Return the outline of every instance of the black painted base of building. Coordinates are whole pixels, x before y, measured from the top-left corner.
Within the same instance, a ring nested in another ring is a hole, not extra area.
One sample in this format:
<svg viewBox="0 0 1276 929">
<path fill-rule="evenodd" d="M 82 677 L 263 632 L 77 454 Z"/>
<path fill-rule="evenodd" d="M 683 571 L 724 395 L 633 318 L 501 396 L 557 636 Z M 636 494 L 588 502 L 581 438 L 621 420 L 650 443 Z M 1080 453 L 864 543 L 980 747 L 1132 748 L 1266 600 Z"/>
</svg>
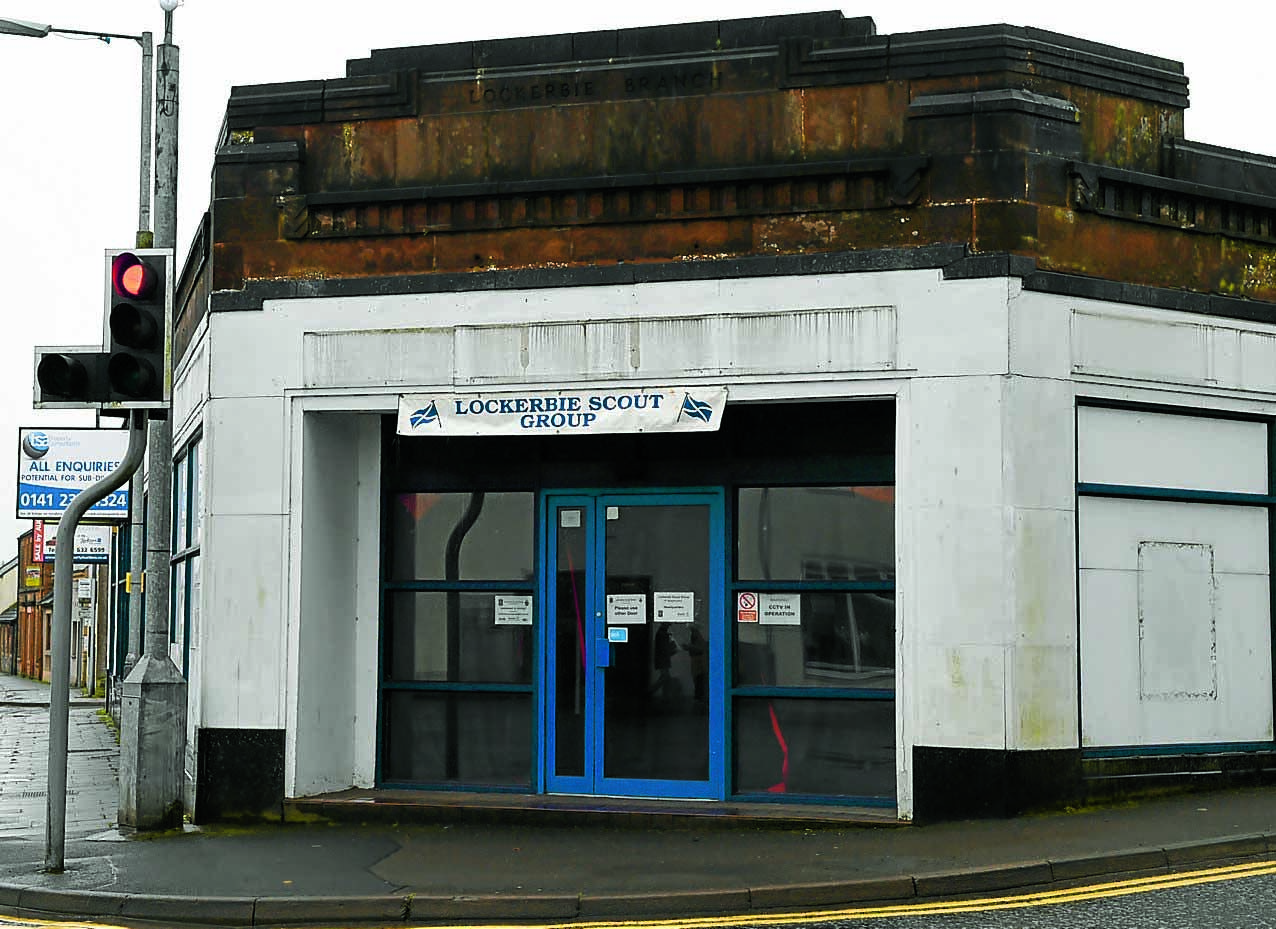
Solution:
<svg viewBox="0 0 1276 929">
<path fill-rule="evenodd" d="M 1019 751 L 915 746 L 912 755 L 914 778 L 914 822 L 921 824 L 943 820 L 975 818 L 1012 817 L 1031 810 L 1064 805 L 1082 796 L 1081 754 L 1078 749 Z"/>
<path fill-rule="evenodd" d="M 198 769 L 193 816 L 196 823 L 232 820 L 281 820 L 283 815 L 284 785 L 284 731 L 268 729 L 203 729 L 198 730 Z"/>
</svg>

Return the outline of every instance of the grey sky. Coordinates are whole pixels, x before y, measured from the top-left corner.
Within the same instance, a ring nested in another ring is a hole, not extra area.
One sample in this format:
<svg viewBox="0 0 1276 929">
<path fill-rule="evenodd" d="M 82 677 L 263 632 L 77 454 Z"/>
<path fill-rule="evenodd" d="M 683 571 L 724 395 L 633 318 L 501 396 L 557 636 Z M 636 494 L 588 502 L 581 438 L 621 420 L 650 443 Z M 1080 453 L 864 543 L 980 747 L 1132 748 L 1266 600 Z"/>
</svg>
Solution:
<svg viewBox="0 0 1276 929">
<path fill-rule="evenodd" d="M 14 512 L 18 426 L 92 423 L 92 415 L 37 413 L 31 409 L 32 345 L 92 343 L 100 339 L 103 305 L 101 278 L 104 248 L 132 245 L 136 225 L 140 52 L 134 42 L 0 37 L 0 127 L 0 274 L 5 282 L 0 306 L 0 521 Z M 181 48 L 181 113 L 178 265 L 207 202 L 213 149 L 231 85 L 338 77 L 347 58 L 363 57 L 374 48 L 830 9 L 837 3 L 782 0 L 649 0 L 634 4 L 563 2 L 405 3 L 400 0 L 363 0 L 353 5 L 294 0 L 188 0 L 175 12 L 175 41 Z M 1037 26 L 1185 62 L 1193 102 L 1185 120 L 1189 139 L 1276 155 L 1276 126 L 1266 103 L 1276 5 L 1223 1 L 1200 7 L 1073 0 L 1070 4 L 916 0 L 842 9 L 848 16 L 871 15 L 880 34 L 998 22 Z M 121 33 L 162 32 L 162 13 L 156 0 L 0 0 L 0 16 Z M 0 561 L 11 557 L 26 523 L 15 521 L 13 533 L 0 533 Z"/>
</svg>

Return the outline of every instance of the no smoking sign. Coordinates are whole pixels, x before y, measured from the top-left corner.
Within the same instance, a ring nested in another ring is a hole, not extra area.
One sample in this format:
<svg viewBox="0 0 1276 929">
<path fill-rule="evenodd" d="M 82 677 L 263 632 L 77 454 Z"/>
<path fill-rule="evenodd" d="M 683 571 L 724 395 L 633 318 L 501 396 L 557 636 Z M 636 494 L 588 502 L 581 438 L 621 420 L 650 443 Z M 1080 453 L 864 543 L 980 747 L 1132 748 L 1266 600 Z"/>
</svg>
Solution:
<svg viewBox="0 0 1276 929">
<path fill-rule="evenodd" d="M 753 592 L 740 592 L 737 596 L 737 622 L 742 623 L 757 623 L 759 619 L 758 606 L 758 595 Z"/>
</svg>

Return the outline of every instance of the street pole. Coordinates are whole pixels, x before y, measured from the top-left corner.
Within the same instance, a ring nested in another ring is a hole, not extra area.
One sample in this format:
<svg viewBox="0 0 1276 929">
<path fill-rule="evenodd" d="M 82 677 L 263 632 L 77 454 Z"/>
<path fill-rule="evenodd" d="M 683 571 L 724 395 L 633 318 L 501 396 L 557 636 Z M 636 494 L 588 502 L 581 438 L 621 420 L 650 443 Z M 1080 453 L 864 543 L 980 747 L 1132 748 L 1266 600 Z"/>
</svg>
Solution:
<svg viewBox="0 0 1276 929">
<path fill-rule="evenodd" d="M 134 412 L 130 416 L 130 439 L 127 453 L 118 467 L 104 478 L 74 496 L 59 521 L 56 541 L 54 577 L 54 612 L 52 622 L 51 660 L 51 685 L 46 810 L 46 838 L 45 871 L 59 874 L 64 870 L 68 732 L 69 726 L 69 686 L 71 635 L 71 618 L 75 530 L 84 514 L 96 503 L 121 486 L 140 465 L 145 449 L 145 413 Z"/>
<path fill-rule="evenodd" d="M 144 518 L 145 484 L 143 471 L 139 469 L 134 473 L 130 486 L 130 547 L 127 651 L 121 678 L 127 677 L 135 665 L 141 653 L 143 613 L 142 606 L 142 581 L 145 564 L 144 545 Z M 139 162 L 139 207 L 136 246 L 140 248 L 153 247 L 153 236 L 151 229 L 151 110 L 153 89 L 152 78 L 153 55 L 152 32 L 142 32 L 143 64 L 142 77 L 141 126 Z"/>
<path fill-rule="evenodd" d="M 51 34 L 90 37 L 107 42 L 115 38 L 128 39 L 138 42 L 142 50 L 141 81 L 138 224 L 135 245 L 140 248 L 148 248 L 152 246 L 150 189 L 151 181 L 151 122 L 153 55 L 153 35 L 148 31 L 135 35 L 54 27 L 50 25 L 0 17 L 0 34 L 45 38 Z M 129 596 L 128 649 L 123 672 L 126 677 L 141 654 L 142 626 L 142 604 L 140 592 L 145 561 L 143 549 L 143 501 L 145 496 L 143 475 L 140 468 L 134 475 L 130 485 L 130 560 L 129 571 L 136 596 Z"/>
<path fill-rule="evenodd" d="M 142 830 L 164 829 L 180 824 L 185 772 L 186 726 L 186 682 L 168 654 L 169 604 L 172 430 L 170 418 L 150 420 L 148 442 L 150 457 L 148 474 L 144 652 L 123 683 L 122 692 L 119 825 Z M 165 10 L 165 41 L 158 47 L 155 120 L 155 247 L 176 248 L 177 209 L 179 50 L 172 42 L 172 12 L 176 0 L 160 0 Z M 171 381 L 171 370 L 163 373 Z"/>
</svg>

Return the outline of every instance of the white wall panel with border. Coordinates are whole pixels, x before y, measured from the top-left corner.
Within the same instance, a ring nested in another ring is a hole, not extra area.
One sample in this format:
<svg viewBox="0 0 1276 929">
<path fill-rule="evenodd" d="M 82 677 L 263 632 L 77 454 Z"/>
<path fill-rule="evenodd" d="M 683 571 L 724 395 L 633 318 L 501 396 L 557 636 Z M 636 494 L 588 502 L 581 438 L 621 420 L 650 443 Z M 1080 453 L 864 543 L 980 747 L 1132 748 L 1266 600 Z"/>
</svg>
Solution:
<svg viewBox="0 0 1276 929">
<path fill-rule="evenodd" d="M 1079 499 L 1079 522 L 1082 743 L 1085 748 L 1268 741 L 1273 737 L 1271 636 L 1267 509 L 1259 507 L 1088 497 Z"/>
</svg>

